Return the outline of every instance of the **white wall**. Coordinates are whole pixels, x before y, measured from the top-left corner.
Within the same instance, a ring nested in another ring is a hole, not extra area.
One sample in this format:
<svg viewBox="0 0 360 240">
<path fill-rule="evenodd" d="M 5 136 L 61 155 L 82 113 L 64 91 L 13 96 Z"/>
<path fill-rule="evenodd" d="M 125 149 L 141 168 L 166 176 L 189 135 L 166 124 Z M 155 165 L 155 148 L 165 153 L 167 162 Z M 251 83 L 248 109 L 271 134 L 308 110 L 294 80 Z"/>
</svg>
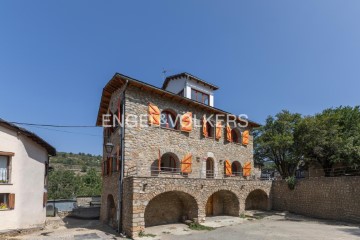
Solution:
<svg viewBox="0 0 360 240">
<path fill-rule="evenodd" d="M 0 230 L 4 230 L 21 228 L 29 228 L 42 226 L 45 222 L 46 214 L 45 208 L 43 206 L 43 201 L 44 185 L 45 163 L 48 157 L 45 149 L 25 136 L 19 135 L 15 132 L 1 126 L 0 127 L 0 151 L 16 153 L 11 159 L 12 163 L 11 176 L 11 184 L 0 184 L 0 193 L 15 193 L 15 210 L 10 210 L 0 211 Z"/>
<path fill-rule="evenodd" d="M 186 79 L 185 78 L 181 78 L 179 79 L 171 80 L 169 81 L 167 86 L 165 90 L 169 91 L 173 93 L 177 94 L 182 90 L 185 88 Z"/>
<path fill-rule="evenodd" d="M 210 106 L 214 106 L 214 92 L 212 89 L 205 85 L 196 81 L 183 77 L 178 79 L 170 80 L 165 90 L 178 94 L 181 90 L 185 89 L 185 94 L 184 96 L 191 99 L 191 90 L 192 88 L 210 95 L 209 96 L 209 104 Z"/>
</svg>

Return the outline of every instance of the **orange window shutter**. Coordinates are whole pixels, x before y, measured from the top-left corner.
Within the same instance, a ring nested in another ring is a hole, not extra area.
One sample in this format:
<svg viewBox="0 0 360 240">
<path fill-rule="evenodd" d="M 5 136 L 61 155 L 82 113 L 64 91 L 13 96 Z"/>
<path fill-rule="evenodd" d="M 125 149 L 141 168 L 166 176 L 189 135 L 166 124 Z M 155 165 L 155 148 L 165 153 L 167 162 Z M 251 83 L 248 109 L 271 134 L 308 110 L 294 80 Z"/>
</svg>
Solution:
<svg viewBox="0 0 360 240">
<path fill-rule="evenodd" d="M 216 139 L 220 139 L 222 134 L 222 126 L 221 122 L 218 122 L 216 125 Z"/>
<path fill-rule="evenodd" d="M 243 132 L 242 141 L 243 146 L 244 145 L 248 145 L 249 143 L 249 139 L 250 135 L 249 137 L 249 132 L 250 131 L 246 130 Z"/>
<path fill-rule="evenodd" d="M 232 175 L 232 171 L 231 164 L 229 160 L 225 160 L 225 174 L 226 176 L 230 176 Z"/>
<path fill-rule="evenodd" d="M 244 164 L 243 171 L 243 176 L 250 176 L 251 174 L 251 162 L 247 162 Z"/>
<path fill-rule="evenodd" d="M 15 207 L 15 194 L 9 194 L 9 204 L 8 205 L 9 209 L 14 209 Z"/>
<path fill-rule="evenodd" d="M 158 107 L 155 105 L 151 103 L 149 103 L 148 110 L 149 117 L 148 115 L 149 120 L 149 124 L 152 125 L 160 125 L 160 115 L 161 113 Z"/>
<path fill-rule="evenodd" d="M 203 135 L 204 137 L 208 137 L 207 127 L 207 123 L 206 118 L 207 117 L 203 116 L 203 130 L 202 128 L 203 132 Z"/>
<path fill-rule="evenodd" d="M 190 132 L 192 131 L 192 113 L 190 112 L 186 112 L 188 113 L 183 114 L 181 118 L 181 131 Z"/>
<path fill-rule="evenodd" d="M 120 145 L 117 145 L 116 150 L 116 171 L 119 171 L 120 169 Z"/>
<path fill-rule="evenodd" d="M 184 173 L 191 173 L 192 171 L 192 154 L 190 153 L 186 155 L 185 156 L 182 160 L 181 165 L 181 172 Z"/>
<path fill-rule="evenodd" d="M 226 128 L 227 130 L 227 141 L 232 142 L 231 129 L 230 125 L 228 123 Z"/>
</svg>

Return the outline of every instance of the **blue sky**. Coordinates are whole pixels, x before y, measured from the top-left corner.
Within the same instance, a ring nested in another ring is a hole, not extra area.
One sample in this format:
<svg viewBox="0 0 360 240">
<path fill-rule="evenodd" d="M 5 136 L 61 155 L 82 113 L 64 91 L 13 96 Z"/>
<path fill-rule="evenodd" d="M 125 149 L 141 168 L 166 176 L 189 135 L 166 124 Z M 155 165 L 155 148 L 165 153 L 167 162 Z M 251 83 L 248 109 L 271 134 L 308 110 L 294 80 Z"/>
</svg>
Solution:
<svg viewBox="0 0 360 240">
<path fill-rule="evenodd" d="M 237 114 L 244 113 L 257 122 L 263 123 L 267 115 L 273 115 L 283 109 L 304 114 L 313 114 L 326 108 L 347 105 L 353 106 L 360 103 L 360 0 L 349 0 L 257 1 L 208 1 L 183 1 L 11 1 L 0 2 L 0 117 L 9 121 L 67 125 L 95 125 L 102 88 L 116 71 L 157 86 L 162 86 L 162 70 L 166 69 L 171 74 L 186 71 L 220 87 L 215 96 L 215 106 Z M 102 129 L 59 129 L 70 133 L 32 127 L 27 127 L 56 147 L 58 151 L 80 152 L 101 154 Z"/>
</svg>

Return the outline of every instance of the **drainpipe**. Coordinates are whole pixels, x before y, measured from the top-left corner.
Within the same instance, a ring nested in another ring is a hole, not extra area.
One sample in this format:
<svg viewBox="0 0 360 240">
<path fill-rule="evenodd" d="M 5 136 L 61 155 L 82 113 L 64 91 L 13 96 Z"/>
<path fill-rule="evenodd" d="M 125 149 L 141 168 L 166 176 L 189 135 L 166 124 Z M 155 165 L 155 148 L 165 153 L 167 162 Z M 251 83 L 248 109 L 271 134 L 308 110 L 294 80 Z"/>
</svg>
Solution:
<svg viewBox="0 0 360 240">
<path fill-rule="evenodd" d="M 117 212 L 118 218 L 118 233 L 121 234 L 123 230 L 122 227 L 122 219 L 123 213 L 122 215 L 123 210 L 122 205 L 123 199 L 122 201 L 123 193 L 122 195 L 123 189 L 124 169 L 124 157 L 125 143 L 124 145 L 125 135 L 125 92 L 128 85 L 128 80 L 126 80 L 123 92 L 121 103 L 122 106 L 121 111 L 121 123 L 122 123 L 121 127 L 120 136 L 121 156 L 121 166 L 119 179 L 118 200 L 118 214 Z"/>
</svg>

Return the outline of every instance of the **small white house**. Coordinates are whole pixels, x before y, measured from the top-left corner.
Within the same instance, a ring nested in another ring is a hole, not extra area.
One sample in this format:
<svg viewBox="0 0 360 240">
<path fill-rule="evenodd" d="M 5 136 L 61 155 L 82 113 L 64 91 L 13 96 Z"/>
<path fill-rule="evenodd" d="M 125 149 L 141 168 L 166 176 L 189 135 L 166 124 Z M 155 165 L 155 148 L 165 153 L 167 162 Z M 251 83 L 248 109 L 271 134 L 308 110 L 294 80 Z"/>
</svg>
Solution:
<svg viewBox="0 0 360 240">
<path fill-rule="evenodd" d="M 0 119 L 0 232 L 16 229 L 38 228 L 44 226 L 46 217 L 47 185 L 47 179 L 49 156 L 54 156 L 56 152 L 55 148 L 33 133 L 25 129 Z"/>
</svg>

